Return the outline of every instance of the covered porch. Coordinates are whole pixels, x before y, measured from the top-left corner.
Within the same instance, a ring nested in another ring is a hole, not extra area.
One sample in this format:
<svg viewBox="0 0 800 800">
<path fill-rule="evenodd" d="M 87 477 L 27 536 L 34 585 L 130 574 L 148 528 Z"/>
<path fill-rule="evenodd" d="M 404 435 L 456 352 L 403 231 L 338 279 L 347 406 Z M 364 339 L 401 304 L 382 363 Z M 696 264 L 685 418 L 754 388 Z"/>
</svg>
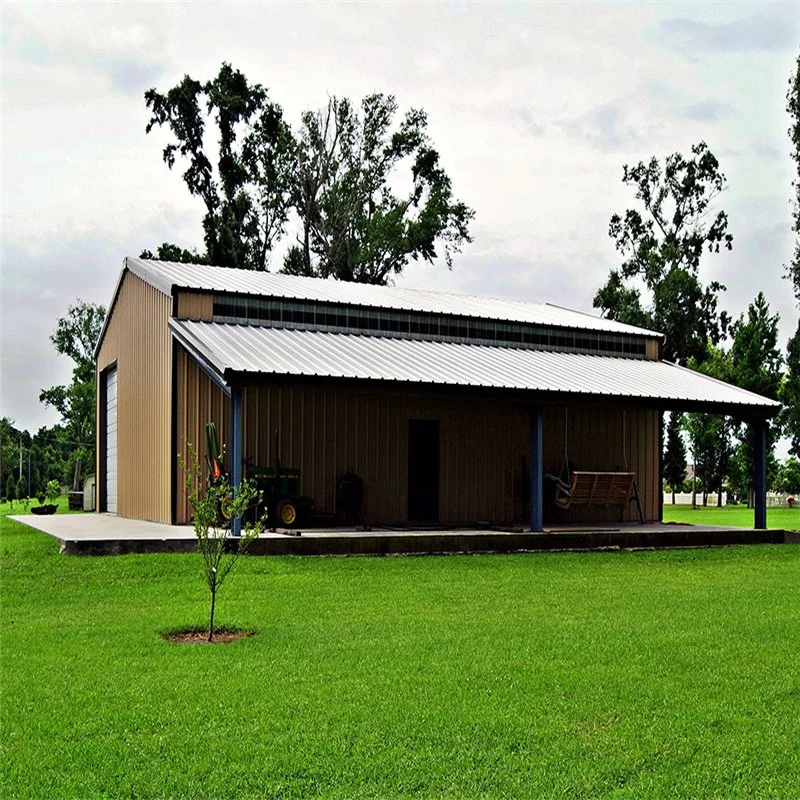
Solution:
<svg viewBox="0 0 800 800">
<path fill-rule="evenodd" d="M 543 484 L 547 472 L 567 479 L 575 469 L 635 474 L 645 524 L 661 522 L 661 421 L 663 410 L 719 412 L 746 419 L 755 432 L 754 476 L 756 489 L 755 528 L 766 529 L 766 419 L 780 407 L 772 401 L 665 362 L 439 342 L 415 341 L 173 320 L 169 323 L 176 341 L 177 407 L 176 448 L 202 443 L 204 422 L 215 421 L 228 448 L 227 462 L 234 485 L 246 475 L 249 466 L 273 464 L 275 431 L 280 435 L 279 456 L 283 465 L 300 469 L 302 492 L 313 497 L 318 512 L 336 515 L 336 480 L 350 468 L 364 480 L 364 519 L 371 525 L 517 526 L 541 534 L 564 519 L 548 515 Z M 617 525 L 638 519 L 637 508 L 617 512 L 602 508 L 582 510 L 570 523 Z M 436 487 L 423 512 L 415 504 L 414 483 Z M 176 492 L 174 520 L 179 523 L 189 520 L 186 504 Z M 415 444 L 415 439 L 436 443 L 426 447 Z"/>
</svg>

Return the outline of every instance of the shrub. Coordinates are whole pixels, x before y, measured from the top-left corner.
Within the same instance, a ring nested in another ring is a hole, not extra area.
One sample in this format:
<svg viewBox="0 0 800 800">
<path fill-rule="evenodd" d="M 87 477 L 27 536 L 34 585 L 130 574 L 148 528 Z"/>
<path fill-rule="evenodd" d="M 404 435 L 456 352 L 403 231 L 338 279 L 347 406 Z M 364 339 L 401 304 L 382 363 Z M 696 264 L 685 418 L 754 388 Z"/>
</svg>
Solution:
<svg viewBox="0 0 800 800">
<path fill-rule="evenodd" d="M 59 482 L 54 479 L 47 483 L 45 495 L 47 501 L 52 504 L 56 504 L 61 492 L 61 488 Z"/>
</svg>

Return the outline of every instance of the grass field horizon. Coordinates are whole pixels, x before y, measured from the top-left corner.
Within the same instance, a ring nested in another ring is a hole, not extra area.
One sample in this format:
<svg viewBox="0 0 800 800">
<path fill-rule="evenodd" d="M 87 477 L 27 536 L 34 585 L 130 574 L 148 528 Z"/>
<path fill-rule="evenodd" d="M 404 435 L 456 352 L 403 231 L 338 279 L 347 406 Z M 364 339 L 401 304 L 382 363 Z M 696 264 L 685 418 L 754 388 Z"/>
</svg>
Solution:
<svg viewBox="0 0 800 800">
<path fill-rule="evenodd" d="M 60 556 L 57 541 L 8 519 L 0 519 L 0 590 L 2 679 L 0 797 L 522 798 L 527 797 L 797 797 L 800 784 L 800 545 L 781 545 L 628 553 L 579 553 L 399 558 L 245 558 L 219 594 L 218 623 L 253 630 L 259 635 L 229 645 L 189 646 L 165 643 L 159 635 L 169 629 L 205 624 L 209 602 L 196 555 L 164 554 L 87 558 Z"/>
<path fill-rule="evenodd" d="M 673 504 L 665 502 L 663 508 L 663 521 L 684 523 L 700 525 L 713 525 L 739 527 L 754 527 L 754 510 L 742 505 L 733 505 L 718 507 L 711 506 L 695 508 L 688 504 Z M 771 528 L 796 531 L 800 529 L 800 507 L 788 508 L 768 507 L 767 512 L 767 526 Z"/>
</svg>

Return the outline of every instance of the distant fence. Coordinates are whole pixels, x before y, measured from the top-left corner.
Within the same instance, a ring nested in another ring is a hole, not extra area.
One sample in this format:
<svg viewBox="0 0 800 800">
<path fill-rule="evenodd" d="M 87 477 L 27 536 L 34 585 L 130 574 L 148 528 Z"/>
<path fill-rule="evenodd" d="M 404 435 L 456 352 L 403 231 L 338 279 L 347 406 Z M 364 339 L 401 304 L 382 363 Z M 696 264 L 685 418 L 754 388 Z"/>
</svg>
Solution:
<svg viewBox="0 0 800 800">
<path fill-rule="evenodd" d="M 675 493 L 675 505 L 692 505 L 692 492 L 688 493 Z M 708 494 L 706 505 L 716 507 L 718 497 L 716 493 Z M 665 492 L 663 500 L 664 505 L 672 505 L 672 493 Z M 702 493 L 698 492 L 696 496 L 696 501 L 698 506 L 703 505 L 703 498 Z M 727 493 L 723 492 L 722 497 L 722 505 L 727 505 Z"/>
<path fill-rule="evenodd" d="M 793 496 L 794 500 L 793 505 L 798 505 L 798 500 L 800 500 L 797 496 L 791 494 L 781 493 L 767 493 L 767 507 L 789 507 L 788 498 Z"/>
<path fill-rule="evenodd" d="M 786 493 L 770 492 L 767 495 L 767 507 L 778 507 L 789 508 L 788 497 L 794 497 L 794 506 L 800 506 L 800 496 L 790 495 Z M 675 493 L 675 505 L 692 505 L 692 493 Z M 707 495 L 706 507 L 716 507 L 718 497 L 716 493 Z M 663 496 L 664 505 L 672 505 L 672 493 L 665 492 Z M 698 492 L 696 496 L 696 503 L 699 507 L 703 505 L 703 498 L 702 493 Z M 727 492 L 722 492 L 722 506 L 727 505 L 728 499 Z"/>
</svg>

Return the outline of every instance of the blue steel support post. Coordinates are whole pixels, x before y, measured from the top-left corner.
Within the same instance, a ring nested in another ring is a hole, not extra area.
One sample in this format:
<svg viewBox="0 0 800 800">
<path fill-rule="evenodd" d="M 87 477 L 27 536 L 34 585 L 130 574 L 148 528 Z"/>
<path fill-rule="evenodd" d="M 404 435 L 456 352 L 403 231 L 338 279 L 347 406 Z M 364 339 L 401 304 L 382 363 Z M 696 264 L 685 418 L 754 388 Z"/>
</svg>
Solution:
<svg viewBox="0 0 800 800">
<path fill-rule="evenodd" d="M 231 386 L 231 412 L 232 420 L 231 429 L 232 433 L 231 450 L 231 483 L 235 493 L 238 489 L 242 480 L 242 389 L 238 386 Z M 232 522 L 232 532 L 234 536 L 241 536 L 241 518 L 237 517 Z"/>
<path fill-rule="evenodd" d="M 541 532 L 543 528 L 542 482 L 543 456 L 542 408 L 537 406 L 530 409 L 530 526 L 532 531 Z"/>
<path fill-rule="evenodd" d="M 766 464 L 767 442 L 767 420 L 760 419 L 752 422 L 751 427 L 753 432 L 754 444 L 753 456 L 754 460 L 754 529 L 767 529 L 766 490 Z"/>
</svg>

